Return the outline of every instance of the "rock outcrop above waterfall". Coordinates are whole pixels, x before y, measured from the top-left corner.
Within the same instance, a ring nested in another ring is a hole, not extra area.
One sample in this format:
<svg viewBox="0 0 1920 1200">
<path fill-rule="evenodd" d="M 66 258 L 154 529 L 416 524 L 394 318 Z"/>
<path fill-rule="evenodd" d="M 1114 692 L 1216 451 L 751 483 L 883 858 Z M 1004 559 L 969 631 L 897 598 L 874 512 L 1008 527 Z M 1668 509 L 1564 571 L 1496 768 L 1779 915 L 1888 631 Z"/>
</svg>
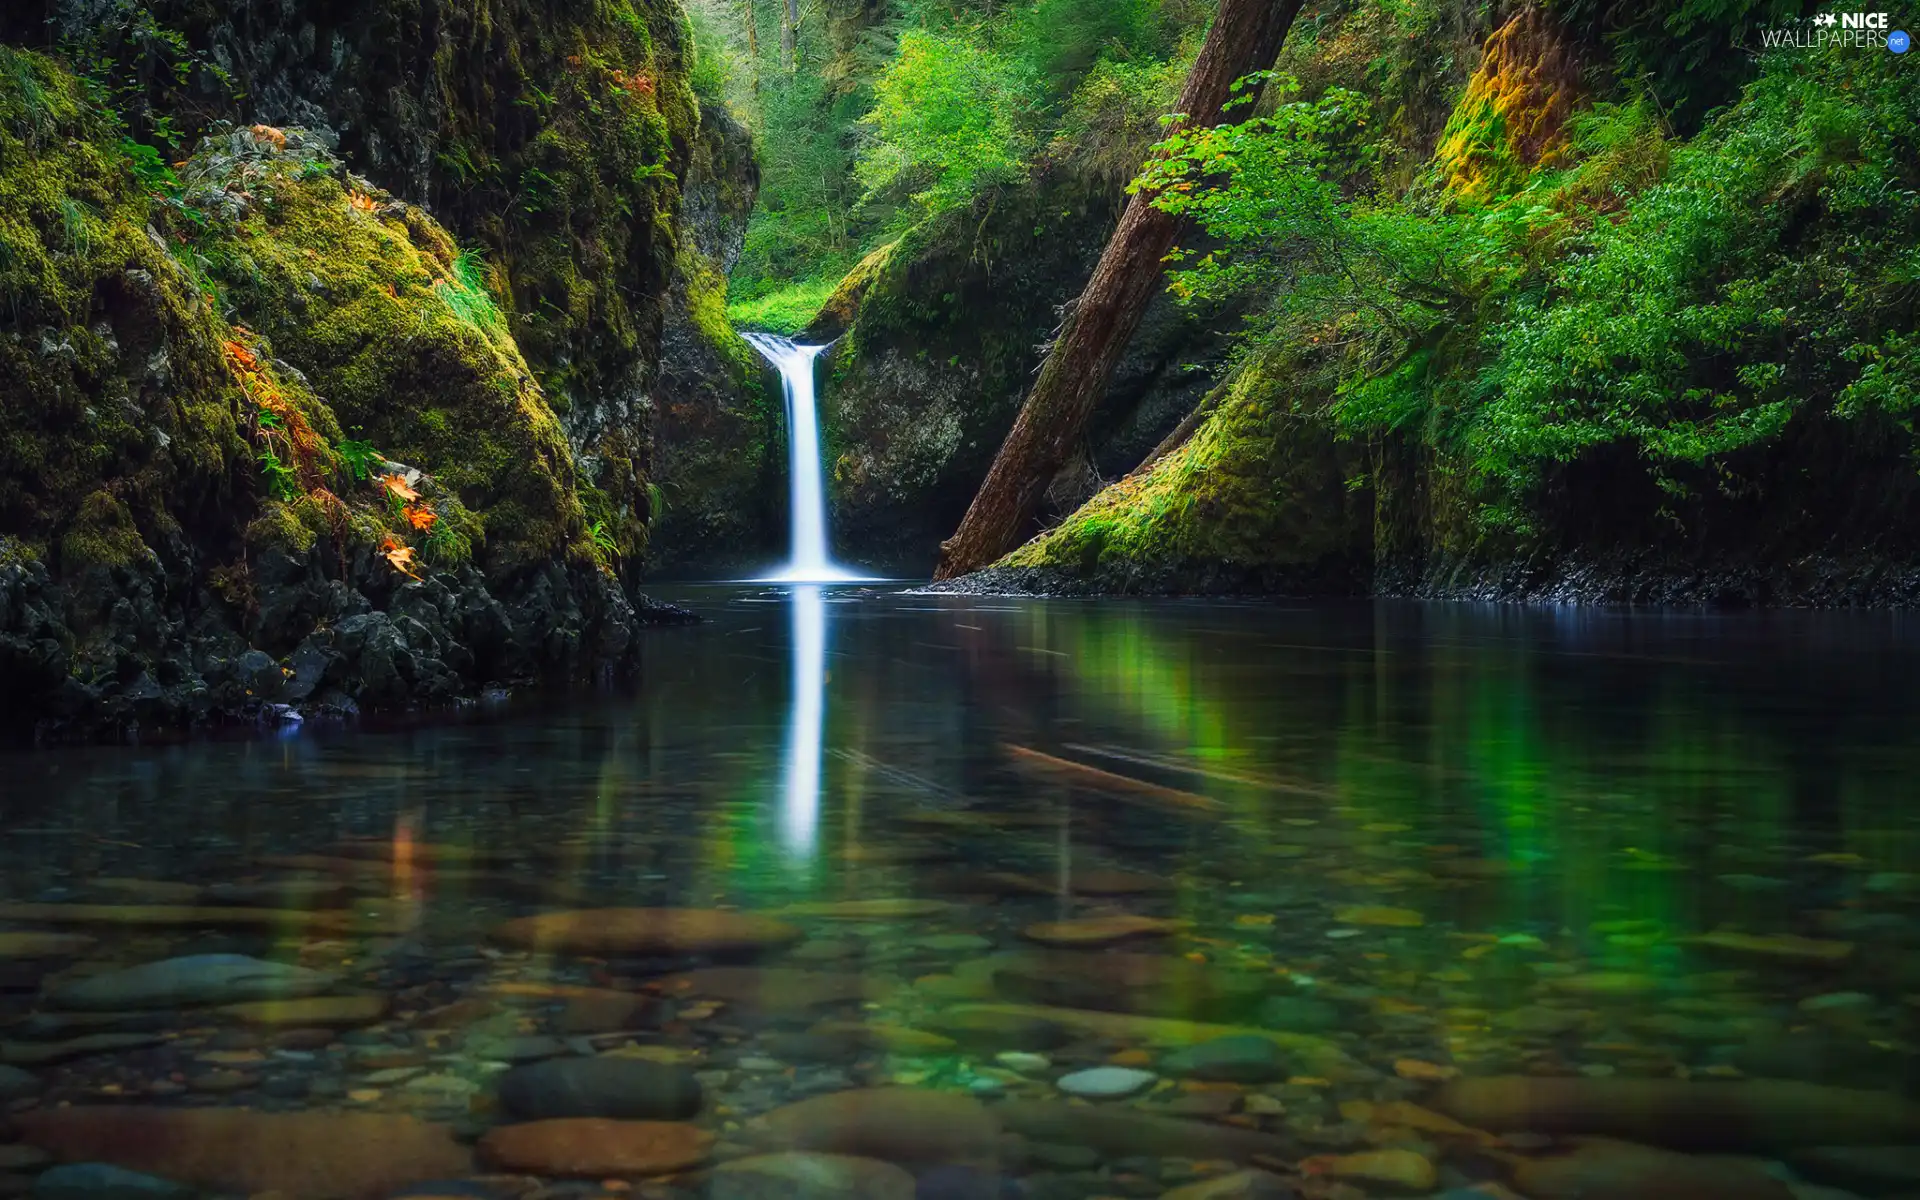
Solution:
<svg viewBox="0 0 1920 1200">
<path fill-rule="evenodd" d="M 737 334 L 726 317 L 726 276 L 739 257 L 759 181 L 751 135 L 717 103 L 704 107 L 683 196 L 678 273 L 669 292 L 653 426 L 652 471 L 660 507 L 652 526 L 648 558 L 649 569 L 673 573 L 729 573 L 774 562 L 783 541 L 776 515 L 782 510 L 784 425 L 777 384 L 769 386 L 767 365 Z"/>
</svg>

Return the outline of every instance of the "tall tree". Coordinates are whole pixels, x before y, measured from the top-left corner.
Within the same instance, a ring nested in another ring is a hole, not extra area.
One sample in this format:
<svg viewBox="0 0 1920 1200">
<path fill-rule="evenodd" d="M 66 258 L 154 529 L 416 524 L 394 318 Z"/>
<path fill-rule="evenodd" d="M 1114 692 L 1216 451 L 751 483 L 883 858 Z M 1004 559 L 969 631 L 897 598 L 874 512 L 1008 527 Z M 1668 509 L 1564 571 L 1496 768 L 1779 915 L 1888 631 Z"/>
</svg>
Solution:
<svg viewBox="0 0 1920 1200">
<path fill-rule="evenodd" d="M 761 88 L 760 65 L 760 54 L 755 6 L 756 0 L 740 0 L 740 6 L 748 50 L 751 93 L 758 98 Z"/>
<path fill-rule="evenodd" d="M 799 0 L 785 0 L 785 10 L 782 25 L 782 51 L 786 68 L 789 72 L 797 72 L 798 60 L 798 30 L 800 19 Z"/>
<path fill-rule="evenodd" d="M 1094 408 L 1164 275 L 1164 259 L 1182 228 L 1182 219 L 1153 206 L 1153 197 L 1142 190 L 1131 198 L 1088 284 L 1072 310 L 1014 424 L 954 536 L 943 543 L 935 579 L 947 579 L 985 567 L 1027 535 L 1032 514 L 1052 478 L 1077 443 Z M 1231 116 L 1223 111 L 1236 80 L 1273 64 L 1303 0 L 1223 0 L 1181 95 L 1179 110 L 1189 122 L 1225 123 Z"/>
</svg>

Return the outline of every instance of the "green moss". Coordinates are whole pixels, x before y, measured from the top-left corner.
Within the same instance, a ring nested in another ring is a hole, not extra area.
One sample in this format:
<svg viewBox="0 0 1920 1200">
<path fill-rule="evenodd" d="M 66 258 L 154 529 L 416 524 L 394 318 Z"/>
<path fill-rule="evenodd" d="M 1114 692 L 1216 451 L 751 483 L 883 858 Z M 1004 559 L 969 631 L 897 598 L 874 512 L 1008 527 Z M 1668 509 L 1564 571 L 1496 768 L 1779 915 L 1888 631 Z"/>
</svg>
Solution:
<svg viewBox="0 0 1920 1200">
<path fill-rule="evenodd" d="M 511 571 L 551 556 L 583 528 L 571 456 L 563 430 L 486 290 L 486 271 L 423 212 L 356 180 L 296 133 L 286 149 L 257 138 L 236 158 L 222 140 L 203 149 L 182 171 L 190 199 L 208 214 L 208 237 L 233 251 L 212 259 L 214 275 L 244 323 L 269 337 L 277 354 L 300 368 L 329 403 L 340 425 L 399 461 L 422 468 L 446 492 L 485 518 L 484 560 L 489 570 Z M 223 216 L 244 192 L 239 220 Z M 479 527 L 461 533 L 478 550 Z"/>
<path fill-rule="evenodd" d="M 270 549 L 281 550 L 295 557 L 304 557 L 316 542 L 320 530 L 315 528 L 317 515 L 312 510 L 311 503 L 269 501 L 246 527 L 245 538 L 249 548 L 255 551 Z"/>
<path fill-rule="evenodd" d="M 62 570 L 71 573 L 90 566 L 125 567 L 149 559 L 151 553 L 135 527 L 132 514 L 125 504 L 108 492 L 100 489 L 85 496 L 59 543 L 59 557 Z"/>
<path fill-rule="evenodd" d="M 840 285 L 838 280 L 827 278 L 800 281 L 779 290 L 752 299 L 730 302 L 725 313 L 737 327 L 791 336 L 798 334 L 812 323 Z"/>
<path fill-rule="evenodd" d="M 1565 155 L 1564 127 L 1580 96 L 1580 69 L 1556 25 L 1542 11 L 1526 8 L 1488 38 L 1481 63 L 1449 119 L 1435 153 L 1434 170 L 1452 193 L 1469 199 L 1484 200 L 1516 191 L 1536 168 L 1553 166 Z"/>
<path fill-rule="evenodd" d="M 1186 442 L 1146 470 L 1108 486 L 1058 526 L 1001 559 L 1000 566 L 1054 568 L 1080 577 L 1142 584 L 1152 590 L 1208 589 L 1214 584 L 1330 582 L 1369 557 L 1363 499 L 1350 494 L 1344 483 L 1346 456 L 1325 419 L 1291 394 L 1293 374 L 1282 362 L 1252 363 L 1233 376 L 1215 410 Z"/>
<path fill-rule="evenodd" d="M 115 561 L 133 547 L 106 533 L 127 513 L 128 529 L 188 526 L 197 533 L 223 520 L 221 506 L 252 458 L 240 428 L 244 402 L 223 361 L 220 345 L 229 332 L 164 244 L 148 234 L 157 213 L 121 151 L 122 137 L 73 76 L 44 56 L 0 47 L 0 530 L 33 541 L 71 540 L 75 561 Z"/>
</svg>

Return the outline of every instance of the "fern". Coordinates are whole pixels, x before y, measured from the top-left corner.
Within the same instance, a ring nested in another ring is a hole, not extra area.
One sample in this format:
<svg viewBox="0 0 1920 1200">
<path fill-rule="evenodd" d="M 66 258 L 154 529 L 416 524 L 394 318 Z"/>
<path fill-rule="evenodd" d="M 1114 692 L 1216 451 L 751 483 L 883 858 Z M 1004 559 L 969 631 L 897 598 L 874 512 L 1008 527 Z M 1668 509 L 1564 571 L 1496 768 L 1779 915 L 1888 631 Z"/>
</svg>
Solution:
<svg viewBox="0 0 1920 1200">
<path fill-rule="evenodd" d="M 371 478 L 374 469 L 384 463 L 386 457 L 369 442 L 346 439 L 339 444 L 338 452 L 351 478 L 357 481 L 365 481 Z"/>
</svg>

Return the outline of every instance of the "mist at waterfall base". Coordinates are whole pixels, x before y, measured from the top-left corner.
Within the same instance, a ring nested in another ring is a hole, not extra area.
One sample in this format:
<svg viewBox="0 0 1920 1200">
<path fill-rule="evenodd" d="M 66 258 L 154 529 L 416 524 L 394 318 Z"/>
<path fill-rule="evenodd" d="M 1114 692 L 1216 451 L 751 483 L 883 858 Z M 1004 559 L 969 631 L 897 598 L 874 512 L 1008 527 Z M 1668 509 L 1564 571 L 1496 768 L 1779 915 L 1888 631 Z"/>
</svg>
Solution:
<svg viewBox="0 0 1920 1200">
<path fill-rule="evenodd" d="M 788 419 L 790 498 L 790 556 L 785 566 L 757 581 L 787 583 L 819 583 L 856 582 L 869 578 L 832 562 L 828 546 L 827 523 L 815 382 L 815 362 L 827 346 L 800 345 L 787 338 L 767 333 L 747 332 L 741 336 L 778 369 L 781 378 Z"/>
</svg>

